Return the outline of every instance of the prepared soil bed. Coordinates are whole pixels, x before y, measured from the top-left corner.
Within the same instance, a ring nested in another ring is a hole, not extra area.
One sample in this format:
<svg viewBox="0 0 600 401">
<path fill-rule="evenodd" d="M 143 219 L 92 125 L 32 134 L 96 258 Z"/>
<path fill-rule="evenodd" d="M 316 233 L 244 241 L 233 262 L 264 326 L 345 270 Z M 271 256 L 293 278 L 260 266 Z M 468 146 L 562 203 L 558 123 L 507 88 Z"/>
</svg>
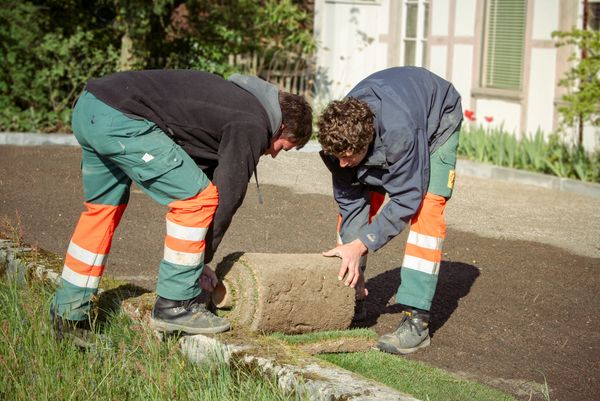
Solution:
<svg viewBox="0 0 600 401">
<path fill-rule="evenodd" d="M 405 358 L 419 360 L 453 373 L 491 385 L 513 394 L 520 400 L 544 400 L 539 393 L 530 398 L 531 388 L 547 381 L 552 401 L 586 401 L 600 399 L 600 324 L 598 316 L 600 309 L 600 258 L 581 257 L 552 246 L 531 242 L 483 238 L 450 226 L 445 244 L 438 291 L 433 305 L 432 346 Z M 25 241 L 52 252 L 64 253 L 77 218 L 82 209 L 78 150 L 73 148 L 17 149 L 4 147 L 0 150 L 1 192 L 0 214 L 15 222 L 19 220 Z M 319 253 L 335 245 L 336 207 L 330 196 L 297 194 L 285 188 L 261 184 L 264 204 L 258 204 L 255 185 L 250 185 L 247 196 L 220 248 L 218 258 L 238 252 L 273 253 Z M 165 210 L 133 188 L 131 200 L 113 243 L 107 274 L 153 289 L 163 245 Z M 369 319 L 357 326 L 371 328 L 381 334 L 393 330 L 398 322 L 400 308 L 389 303 L 398 287 L 405 233 L 380 251 L 370 256 L 367 277 Z M 556 219 L 557 236 L 569 235 L 560 230 L 560 216 L 548 210 L 548 219 Z M 490 213 L 494 212 L 493 204 L 502 199 L 482 199 Z"/>
</svg>

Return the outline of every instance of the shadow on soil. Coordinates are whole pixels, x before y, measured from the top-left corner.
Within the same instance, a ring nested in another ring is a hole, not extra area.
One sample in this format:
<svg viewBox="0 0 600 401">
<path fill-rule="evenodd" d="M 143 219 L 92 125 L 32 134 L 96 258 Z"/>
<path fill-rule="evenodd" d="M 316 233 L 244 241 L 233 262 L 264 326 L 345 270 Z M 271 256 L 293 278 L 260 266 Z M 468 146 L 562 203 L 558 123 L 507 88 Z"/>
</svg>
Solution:
<svg viewBox="0 0 600 401">
<path fill-rule="evenodd" d="M 99 311 L 98 316 L 98 322 L 104 324 L 108 317 L 113 315 L 119 311 L 124 300 L 126 300 L 139 297 L 144 294 L 150 293 L 151 291 L 133 284 L 122 284 L 117 287 L 106 290 L 99 294 L 98 299 L 96 304 Z"/>
<path fill-rule="evenodd" d="M 457 308 L 459 300 L 467 295 L 480 273 L 478 268 L 472 265 L 458 262 L 442 262 L 438 279 L 437 289 L 432 304 L 431 312 L 430 333 L 432 335 L 441 328 Z M 403 306 L 395 303 L 395 295 L 400 282 L 400 268 L 394 268 L 369 279 L 366 283 L 369 293 L 367 300 L 368 316 L 366 320 L 354 323 L 352 327 L 374 327 L 382 314 L 396 314 L 402 312 Z"/>
<path fill-rule="evenodd" d="M 245 252 L 233 252 L 223 257 L 223 259 L 217 265 L 215 272 L 218 278 L 223 281 L 224 276 L 225 278 L 233 266 Z"/>
</svg>

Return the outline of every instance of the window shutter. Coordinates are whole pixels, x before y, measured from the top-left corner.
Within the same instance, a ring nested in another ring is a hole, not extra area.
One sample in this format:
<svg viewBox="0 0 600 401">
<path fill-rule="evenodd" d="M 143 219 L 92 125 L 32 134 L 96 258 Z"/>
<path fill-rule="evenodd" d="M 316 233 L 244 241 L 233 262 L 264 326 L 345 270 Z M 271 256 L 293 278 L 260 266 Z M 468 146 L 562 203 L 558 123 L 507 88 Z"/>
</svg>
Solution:
<svg viewBox="0 0 600 401">
<path fill-rule="evenodd" d="M 526 15 L 526 0 L 489 0 L 487 14 L 487 30 L 485 74 L 485 87 L 515 90 L 521 90 L 525 39 Z"/>
</svg>

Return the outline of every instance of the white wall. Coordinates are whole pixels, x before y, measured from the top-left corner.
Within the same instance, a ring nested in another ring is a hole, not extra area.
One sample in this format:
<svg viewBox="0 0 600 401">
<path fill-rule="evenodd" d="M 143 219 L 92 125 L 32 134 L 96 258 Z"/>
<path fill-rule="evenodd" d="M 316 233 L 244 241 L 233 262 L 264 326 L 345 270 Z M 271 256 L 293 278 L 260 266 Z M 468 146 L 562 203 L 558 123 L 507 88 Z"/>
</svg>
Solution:
<svg viewBox="0 0 600 401">
<path fill-rule="evenodd" d="M 475 11 L 476 13 L 476 6 L 477 0 L 456 0 L 456 5 L 457 13 L 455 14 L 454 35 L 460 37 L 472 37 L 474 34 L 476 18 Z M 437 2 L 433 5 L 437 8 Z M 447 0 L 441 1 L 446 2 Z"/>
<path fill-rule="evenodd" d="M 470 94 L 472 89 L 472 79 L 473 73 L 472 69 L 473 63 L 473 45 L 455 45 L 452 70 L 452 76 L 450 80 L 461 95 L 463 111 L 471 108 L 471 98 Z"/>
<path fill-rule="evenodd" d="M 586 124 L 584 127 L 583 144 L 584 148 L 590 151 L 600 151 L 600 127 L 596 127 Z"/>
<path fill-rule="evenodd" d="M 449 8 L 449 0 L 437 0 L 431 3 L 431 36 L 447 36 L 449 33 L 449 23 L 448 16 L 450 11 Z"/>
<path fill-rule="evenodd" d="M 532 49 L 530 69 L 530 78 L 528 88 L 528 105 L 526 129 L 526 133 L 535 133 L 539 128 L 548 136 L 554 130 L 553 123 L 555 90 L 556 64 L 556 49 L 538 49 Z"/>
<path fill-rule="evenodd" d="M 429 69 L 436 74 L 445 79 L 448 79 L 446 72 L 447 70 L 447 55 L 448 47 L 445 45 L 430 45 L 429 65 Z"/>
<path fill-rule="evenodd" d="M 542 40 L 551 39 L 551 33 L 559 28 L 559 0 L 534 0 L 533 10 L 534 14 L 533 16 L 532 39 Z"/>
<path fill-rule="evenodd" d="M 317 58 L 317 102 L 323 104 L 330 100 L 343 97 L 351 88 L 368 75 L 372 73 L 387 67 L 388 43 L 389 39 L 383 41 L 380 35 L 387 35 L 389 22 L 389 0 L 384 0 L 379 3 L 372 4 L 319 0 L 315 1 L 315 33 L 319 47 Z"/>
<path fill-rule="evenodd" d="M 520 137 L 520 118 L 522 107 L 520 104 L 503 100 L 482 98 L 476 100 L 476 124 L 480 124 L 485 127 L 502 127 L 506 132 L 513 133 L 518 137 Z M 485 117 L 490 117 L 494 119 L 491 123 L 486 122 Z"/>
<path fill-rule="evenodd" d="M 522 130 L 529 133 L 534 132 L 539 128 L 548 134 L 553 132 L 556 113 L 554 104 L 558 80 L 557 51 L 552 45 L 551 33 L 560 28 L 563 17 L 559 13 L 563 0 L 529 0 L 532 26 L 527 30 L 530 34 L 528 49 L 531 53 L 526 66 L 524 98 L 522 102 L 490 97 L 471 97 L 479 74 L 477 69 L 481 38 L 475 30 L 479 23 L 477 10 L 484 6 L 484 0 L 431 0 L 430 5 L 429 69 L 438 75 L 453 82 L 463 97 L 463 109 L 476 110 L 477 122 L 485 126 L 503 126 L 506 131 L 522 136 Z M 396 21 L 400 18 L 390 18 L 390 12 L 400 10 L 401 0 L 383 0 L 368 4 L 364 2 L 348 0 L 315 0 L 315 35 L 318 43 L 315 109 L 319 109 L 330 100 L 343 97 L 355 84 L 371 73 L 391 66 L 389 56 L 400 47 L 400 31 L 402 27 L 390 26 L 390 20 Z M 585 147 L 590 150 L 600 147 L 600 130 L 587 126 L 584 136 Z M 493 123 L 485 123 L 484 116 L 494 117 Z M 395 32 L 397 37 L 390 36 L 390 31 Z"/>
<path fill-rule="evenodd" d="M 600 151 L 600 127 L 595 127 L 589 124 L 584 124 L 583 143 L 584 148 L 590 152 L 595 151 Z M 575 144 L 578 137 L 578 129 L 575 127 L 565 128 L 566 134 L 566 139 L 570 141 L 571 144 Z"/>
</svg>

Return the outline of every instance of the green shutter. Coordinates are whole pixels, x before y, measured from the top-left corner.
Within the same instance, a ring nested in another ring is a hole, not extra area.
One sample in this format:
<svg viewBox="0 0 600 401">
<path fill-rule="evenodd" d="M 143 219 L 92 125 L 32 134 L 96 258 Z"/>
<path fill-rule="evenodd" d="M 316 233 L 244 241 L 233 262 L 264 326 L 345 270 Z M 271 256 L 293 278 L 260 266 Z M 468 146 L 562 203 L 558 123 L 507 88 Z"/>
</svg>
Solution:
<svg viewBox="0 0 600 401">
<path fill-rule="evenodd" d="M 486 39 L 485 87 L 516 90 L 521 90 L 525 39 L 526 15 L 526 6 L 527 0 L 488 0 L 486 32 Z"/>
</svg>

